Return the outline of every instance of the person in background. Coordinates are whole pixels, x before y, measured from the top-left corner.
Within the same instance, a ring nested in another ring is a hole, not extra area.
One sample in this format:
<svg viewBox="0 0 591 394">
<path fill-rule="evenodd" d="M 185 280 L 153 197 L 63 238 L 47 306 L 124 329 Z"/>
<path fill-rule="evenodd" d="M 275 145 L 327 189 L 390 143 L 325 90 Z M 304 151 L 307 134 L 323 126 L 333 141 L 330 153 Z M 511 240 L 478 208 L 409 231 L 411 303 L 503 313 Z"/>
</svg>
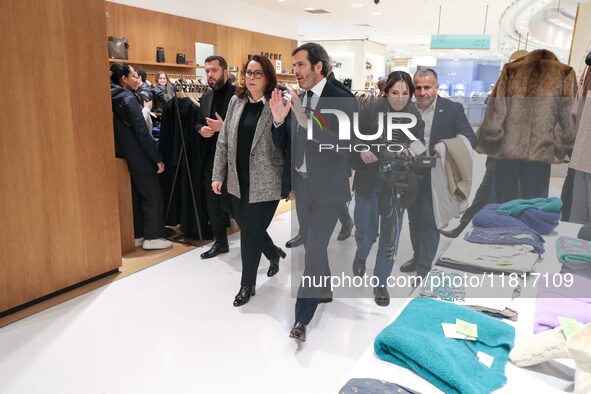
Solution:
<svg viewBox="0 0 591 394">
<path fill-rule="evenodd" d="M 461 134 L 468 138 L 473 148 L 476 144 L 476 136 L 465 114 L 463 106 L 448 99 L 438 96 L 439 87 L 437 74 L 433 69 L 428 68 L 418 70 L 415 74 L 413 80 L 415 88 L 416 105 L 425 123 L 424 137 L 429 155 L 434 156 L 434 146 L 442 140 L 453 138 Z M 425 278 L 430 270 L 437 252 L 440 236 L 435 222 L 432 199 L 431 176 L 430 171 L 425 171 L 419 179 L 417 199 L 409 209 L 409 229 L 414 253 L 414 257 L 400 267 L 400 272 L 409 272 L 416 271 L 419 276 Z"/>
<path fill-rule="evenodd" d="M 115 136 L 115 156 L 126 159 L 129 170 L 132 184 L 132 193 L 135 246 L 141 246 L 145 249 L 162 249 L 172 247 L 171 242 L 162 238 L 164 229 L 163 220 L 163 199 L 158 176 L 165 168 L 162 158 L 148 130 L 142 114 L 142 110 L 139 99 L 133 92 L 139 85 L 133 68 L 125 63 L 113 63 L 111 67 L 111 88 L 113 117 Z"/>
<path fill-rule="evenodd" d="M 206 205 L 215 241 L 209 250 L 201 254 L 201 259 L 208 259 L 229 251 L 227 235 L 227 229 L 230 225 L 229 215 L 224 209 L 222 195 L 215 194 L 210 185 L 212 177 L 218 137 L 224 123 L 230 101 L 235 94 L 236 88 L 228 82 L 228 66 L 226 60 L 220 56 L 211 56 L 205 59 L 205 71 L 209 88 L 201 97 L 200 118 L 196 125 L 196 130 L 200 137 L 201 141 L 205 146 L 205 187 Z M 229 207 L 225 207 L 227 211 Z"/>
<path fill-rule="evenodd" d="M 150 113 L 152 112 L 153 100 L 153 94 L 149 92 L 146 87 L 150 86 L 146 83 L 146 73 L 144 69 L 140 67 L 134 70 L 133 77 L 135 81 L 135 89 L 133 89 L 140 102 L 142 106 L 142 114 L 146 123 L 150 135 L 152 135 L 153 122 Z"/>
<path fill-rule="evenodd" d="M 236 95 L 231 98 L 223 126 L 218 137 L 212 179 L 212 188 L 215 194 L 221 195 L 223 183 L 227 183 L 227 189 L 232 201 L 232 211 L 240 228 L 242 275 L 240 289 L 232 304 L 237 307 L 246 304 L 255 293 L 257 269 L 264 249 L 275 254 L 266 276 L 274 276 L 279 270 L 279 259 L 286 256 L 284 252 L 274 245 L 267 231 L 282 195 L 282 186 L 283 164 L 285 160 L 283 151 L 275 147 L 272 138 L 273 115 L 268 101 L 277 85 L 275 70 L 269 59 L 255 54 L 245 67 L 245 86 L 238 89 Z"/>
<path fill-rule="evenodd" d="M 373 275 L 379 279 L 379 286 L 373 289 L 376 305 L 387 306 L 391 300 L 385 284 L 391 273 L 398 248 L 398 243 L 403 221 L 404 210 L 392 200 L 393 190 L 381 176 L 379 165 L 384 162 L 385 153 L 374 148 L 370 151 L 354 154 L 352 158 L 352 165 L 356 171 L 353 184 L 355 195 L 355 204 L 354 215 L 356 226 L 355 238 L 357 247 L 352 269 L 355 276 L 363 277 L 366 269 L 366 260 L 379 233 L 378 249 Z M 417 119 L 417 124 L 409 130 L 419 141 L 424 142 L 424 124 L 417 109 L 411 100 L 415 91 L 410 74 L 402 71 L 394 71 L 389 75 L 381 96 L 364 109 L 360 116 L 364 134 L 374 135 L 378 128 L 379 116 L 383 116 L 383 124 L 387 124 L 388 113 L 397 112 L 413 114 Z M 394 129 L 391 140 L 383 139 L 376 142 L 387 144 L 411 144 L 411 140 L 401 129 Z M 394 123 L 402 123 L 408 121 L 395 118 Z"/>
<path fill-rule="evenodd" d="M 162 102 L 161 104 L 159 99 L 154 107 L 154 113 L 161 114 L 163 108 L 165 103 L 172 98 L 175 97 L 175 93 L 174 88 L 168 77 L 166 73 L 162 71 L 156 72 L 155 87 L 161 91 Z"/>
</svg>

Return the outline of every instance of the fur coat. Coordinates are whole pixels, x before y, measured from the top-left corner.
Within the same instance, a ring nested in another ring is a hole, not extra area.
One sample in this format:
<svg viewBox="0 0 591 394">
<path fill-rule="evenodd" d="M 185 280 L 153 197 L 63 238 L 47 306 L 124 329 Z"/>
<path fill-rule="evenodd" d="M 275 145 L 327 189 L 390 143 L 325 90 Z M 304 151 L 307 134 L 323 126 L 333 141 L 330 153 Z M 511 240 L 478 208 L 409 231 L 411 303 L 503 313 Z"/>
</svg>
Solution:
<svg viewBox="0 0 591 394">
<path fill-rule="evenodd" d="M 552 52 L 542 49 L 533 51 L 526 55 L 505 65 L 489 100 L 485 118 L 477 133 L 478 139 L 478 151 L 497 159 L 509 159 L 533 161 L 547 163 L 562 163 L 566 151 L 573 147 L 576 134 L 575 120 L 572 111 L 576 93 L 576 78 L 574 70 L 569 66 L 562 64 Z"/>
</svg>

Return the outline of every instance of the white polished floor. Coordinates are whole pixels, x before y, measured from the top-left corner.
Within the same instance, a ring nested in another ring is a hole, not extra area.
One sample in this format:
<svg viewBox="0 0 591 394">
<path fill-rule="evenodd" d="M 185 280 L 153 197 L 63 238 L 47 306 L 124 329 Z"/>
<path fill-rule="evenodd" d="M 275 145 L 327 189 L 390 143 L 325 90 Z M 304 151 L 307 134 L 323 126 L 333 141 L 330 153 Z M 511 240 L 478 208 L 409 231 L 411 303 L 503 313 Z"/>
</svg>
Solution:
<svg viewBox="0 0 591 394">
<path fill-rule="evenodd" d="M 204 261 L 199 258 L 204 248 L 197 249 L 26 319 L 0 329 L 0 394 L 72 394 L 159 393 L 330 394 L 403 303 L 405 299 L 392 299 L 389 308 L 378 307 L 372 299 L 336 299 L 330 304 L 320 306 L 309 329 L 307 342 L 300 348 L 288 336 L 293 320 L 295 299 L 291 298 L 289 257 L 282 261 L 281 271 L 273 278 L 266 278 L 267 263 L 264 259 L 259 270 L 256 296 L 245 306 L 234 309 L 232 302 L 240 280 L 239 233 L 231 237 L 231 252 L 218 258 Z M 290 238 L 290 213 L 275 217 L 269 232 L 279 246 Z M 411 256 L 408 228 L 405 220 L 395 269 Z M 350 266 L 355 250 L 354 238 L 340 243 L 351 259 L 332 263 Z M 484 168 L 482 164 L 480 173 L 476 174 L 474 189 L 478 186 Z M 450 242 L 442 236 L 440 251 Z M 373 266 L 375 247 L 367 265 Z"/>
<path fill-rule="evenodd" d="M 203 248 L 190 252 L 26 319 L 0 329 L 0 393 L 34 394 L 39 393 L 81 394 L 102 393 L 270 393 L 310 393 L 327 394 L 348 371 L 402 303 L 403 299 L 393 299 L 389 308 L 378 307 L 372 299 L 337 299 L 332 303 L 320 307 L 308 333 L 308 340 L 301 349 L 288 336 L 293 320 L 295 300 L 291 298 L 289 256 L 276 277 L 266 278 L 267 261 L 262 262 L 259 272 L 256 296 L 245 306 L 237 309 L 231 305 L 240 280 L 239 237 L 238 233 L 231 237 L 231 252 L 219 258 L 204 261 L 199 258 Z M 275 218 L 269 231 L 279 246 L 290 238 L 290 213 Z M 408 235 L 405 230 L 400 259 L 410 257 Z M 342 245 L 354 252 L 355 239 L 351 238 Z"/>
</svg>

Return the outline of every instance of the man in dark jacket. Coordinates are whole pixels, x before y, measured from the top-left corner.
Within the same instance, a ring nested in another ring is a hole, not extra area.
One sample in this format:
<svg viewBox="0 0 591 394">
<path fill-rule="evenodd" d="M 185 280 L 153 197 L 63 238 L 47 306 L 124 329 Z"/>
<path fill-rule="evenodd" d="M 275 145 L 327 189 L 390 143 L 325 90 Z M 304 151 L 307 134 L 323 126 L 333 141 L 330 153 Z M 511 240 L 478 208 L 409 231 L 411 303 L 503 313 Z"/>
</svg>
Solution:
<svg viewBox="0 0 591 394">
<path fill-rule="evenodd" d="M 228 66 L 226 60 L 220 56 L 211 56 L 205 59 L 205 70 L 209 85 L 211 89 L 204 93 L 201 99 L 201 118 L 196 125 L 196 129 L 206 146 L 205 172 L 204 183 L 207 209 L 215 241 L 212 247 L 201 255 L 201 259 L 208 259 L 229 251 L 227 235 L 226 231 L 230 224 L 228 214 L 222 207 L 224 197 L 212 192 L 211 183 L 218 134 L 223 125 L 230 99 L 235 93 L 235 87 L 228 80 Z"/>
<path fill-rule="evenodd" d="M 295 323 L 289 336 L 299 341 L 306 341 L 306 328 L 312 319 L 319 303 L 332 301 L 332 292 L 328 286 L 313 286 L 330 276 L 327 247 L 338 219 L 341 207 L 351 199 L 349 181 L 350 169 L 348 165 L 349 153 L 340 151 L 319 151 L 320 144 L 339 144 L 338 136 L 339 126 L 334 118 L 327 117 L 326 127 L 313 126 L 313 138 L 309 139 L 305 128 L 299 125 L 307 125 L 307 119 L 299 105 L 301 99 L 294 98 L 296 107 L 291 113 L 294 123 L 289 120 L 287 107 L 276 96 L 271 103 L 274 124 L 273 139 L 278 148 L 285 149 L 291 144 L 292 154 L 292 182 L 296 200 L 296 211 L 301 232 L 305 235 L 305 268 L 295 307 Z M 347 94 L 329 83 L 326 78 L 328 71 L 328 55 L 322 46 L 314 43 L 307 43 L 295 49 L 292 54 L 294 58 L 294 70 L 300 87 L 307 91 L 301 98 L 303 107 L 311 111 L 319 112 L 323 109 L 335 109 L 335 103 L 345 114 L 352 114 L 355 109 L 354 100 Z"/>
<path fill-rule="evenodd" d="M 415 94 L 417 107 L 425 124 L 425 141 L 430 155 L 434 155 L 434 146 L 442 140 L 453 138 L 461 134 L 469 140 L 473 147 L 476 145 L 476 136 L 465 114 L 463 106 L 448 99 L 438 96 L 438 85 L 436 72 L 431 69 L 421 69 L 415 73 L 414 78 Z M 409 209 L 409 225 L 414 257 L 400 267 L 400 271 L 405 272 L 416 271 L 418 275 L 424 278 L 430 270 L 437 251 L 440 237 L 435 221 L 433 209 L 430 171 L 427 171 L 419 182 L 419 189 L 416 201 Z"/>
<path fill-rule="evenodd" d="M 337 237 L 337 240 L 342 241 L 346 240 L 351 236 L 354 222 L 349 213 L 348 204 L 343 204 L 340 211 L 339 218 L 341 225 L 341 229 Z M 334 76 L 332 61 L 330 61 L 329 71 L 326 77 L 328 83 L 329 83 L 351 97 L 355 97 L 349 88 L 348 88 Z M 299 246 L 304 244 L 304 235 L 300 232 L 286 243 L 286 247 L 291 248 Z"/>
</svg>

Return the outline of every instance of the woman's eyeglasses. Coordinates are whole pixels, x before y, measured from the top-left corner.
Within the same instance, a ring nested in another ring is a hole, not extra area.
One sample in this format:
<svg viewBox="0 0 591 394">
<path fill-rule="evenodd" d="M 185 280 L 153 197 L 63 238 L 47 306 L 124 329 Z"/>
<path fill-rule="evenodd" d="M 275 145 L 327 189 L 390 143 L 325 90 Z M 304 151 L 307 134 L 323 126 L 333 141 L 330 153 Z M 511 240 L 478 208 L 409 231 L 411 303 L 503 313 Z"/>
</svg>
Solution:
<svg viewBox="0 0 591 394">
<path fill-rule="evenodd" d="M 262 71 L 258 70 L 253 71 L 247 70 L 245 73 L 245 77 L 248 78 L 254 77 L 255 79 L 259 79 L 263 77 L 264 73 Z"/>
</svg>

